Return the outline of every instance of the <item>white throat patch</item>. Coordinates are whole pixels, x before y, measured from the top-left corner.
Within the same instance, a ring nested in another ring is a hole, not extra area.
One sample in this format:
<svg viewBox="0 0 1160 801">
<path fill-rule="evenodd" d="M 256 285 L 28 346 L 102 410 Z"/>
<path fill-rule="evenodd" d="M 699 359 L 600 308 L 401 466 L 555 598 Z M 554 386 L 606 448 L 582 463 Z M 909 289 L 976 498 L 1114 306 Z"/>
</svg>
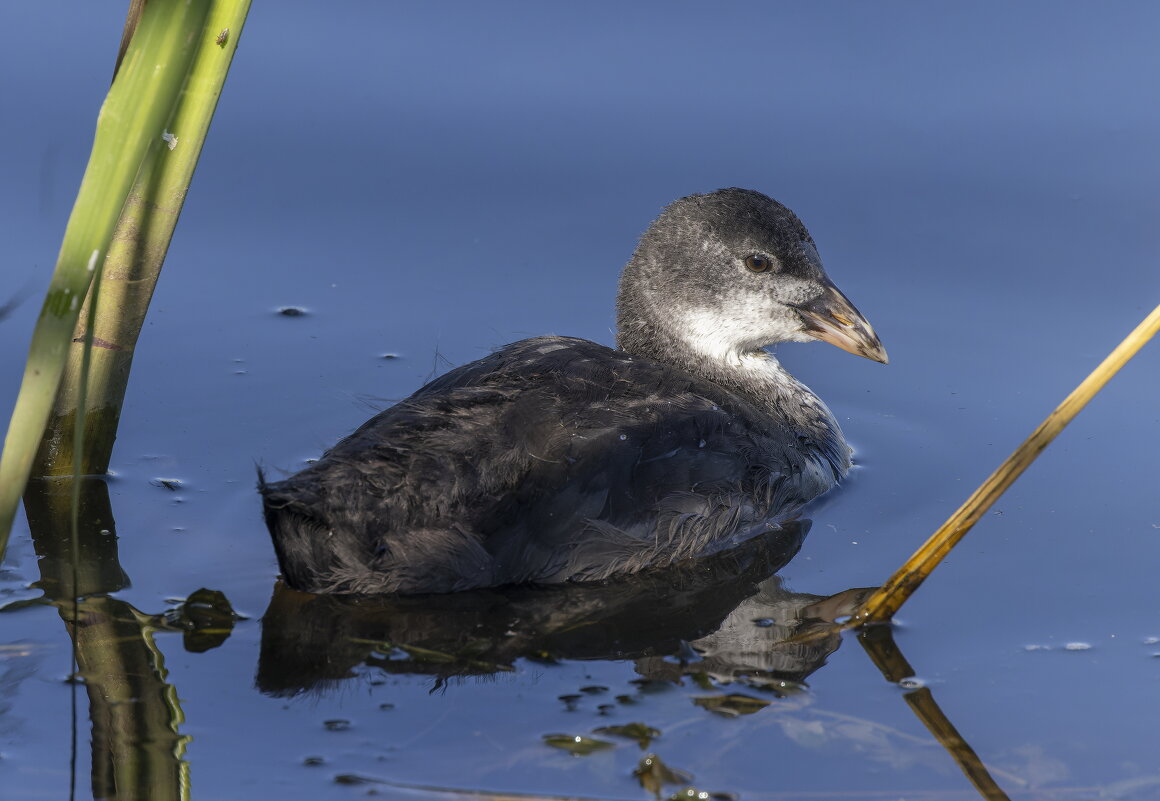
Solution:
<svg viewBox="0 0 1160 801">
<path fill-rule="evenodd" d="M 760 311 L 740 308 L 735 316 L 721 314 L 718 310 L 698 309 L 687 312 L 681 320 L 683 331 L 678 332 L 678 336 L 686 341 L 693 351 L 710 360 L 733 367 L 745 366 L 754 367 L 772 362 L 776 369 L 780 371 L 777 361 L 759 349 L 767 343 L 797 339 L 795 331 L 777 331 L 772 323 L 767 330 L 755 332 L 753 321 L 763 316 Z"/>
</svg>

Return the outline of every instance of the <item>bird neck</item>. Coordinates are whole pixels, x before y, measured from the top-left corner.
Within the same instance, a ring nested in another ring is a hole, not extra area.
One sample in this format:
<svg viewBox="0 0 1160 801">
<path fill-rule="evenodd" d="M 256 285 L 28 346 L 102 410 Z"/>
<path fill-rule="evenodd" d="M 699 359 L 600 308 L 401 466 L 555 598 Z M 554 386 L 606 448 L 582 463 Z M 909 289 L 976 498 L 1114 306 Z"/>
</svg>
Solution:
<svg viewBox="0 0 1160 801">
<path fill-rule="evenodd" d="M 712 382 L 739 395 L 772 418 L 784 421 L 795 433 L 826 453 L 834 452 L 843 472 L 848 455 L 840 427 L 822 400 L 786 370 L 774 356 L 762 349 L 746 350 L 725 345 L 694 317 L 676 332 L 678 326 L 634 316 L 622 307 L 618 322 L 617 346 L 627 353 L 671 365 L 695 376 Z"/>
</svg>

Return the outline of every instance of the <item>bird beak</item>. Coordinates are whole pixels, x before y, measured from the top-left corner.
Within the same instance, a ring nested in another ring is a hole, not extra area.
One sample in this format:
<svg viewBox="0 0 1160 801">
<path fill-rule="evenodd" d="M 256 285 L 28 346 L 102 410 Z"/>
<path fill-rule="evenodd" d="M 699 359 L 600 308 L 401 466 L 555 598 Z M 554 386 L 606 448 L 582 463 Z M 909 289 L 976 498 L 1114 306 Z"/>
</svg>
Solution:
<svg viewBox="0 0 1160 801">
<path fill-rule="evenodd" d="M 823 293 L 813 300 L 795 307 L 799 314 L 808 334 L 816 339 L 827 342 L 849 352 L 884 364 L 888 363 L 887 353 L 870 324 L 842 292 L 831 283 L 826 282 Z"/>
</svg>

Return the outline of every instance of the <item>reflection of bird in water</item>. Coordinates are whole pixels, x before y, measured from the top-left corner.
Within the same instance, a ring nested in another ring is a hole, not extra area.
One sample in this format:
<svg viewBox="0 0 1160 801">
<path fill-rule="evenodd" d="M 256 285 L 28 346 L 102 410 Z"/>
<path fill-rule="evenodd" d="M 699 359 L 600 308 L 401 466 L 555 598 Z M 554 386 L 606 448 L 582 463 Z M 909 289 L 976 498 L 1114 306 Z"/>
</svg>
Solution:
<svg viewBox="0 0 1160 801">
<path fill-rule="evenodd" d="M 513 670 L 521 660 L 636 660 L 637 672 L 648 678 L 677 682 L 686 673 L 707 674 L 724 683 L 738 679 L 765 687 L 773 678 L 800 682 L 840 645 L 840 633 L 827 622 L 850 612 L 849 591 L 826 600 L 814 595 L 794 594 L 772 574 L 794 556 L 809 527 L 808 521 L 790 521 L 781 529 L 756 536 L 728 551 L 610 582 L 504 587 L 425 597 L 317 595 L 296 592 L 279 583 L 262 618 L 262 639 L 257 681 L 260 690 L 275 696 L 324 691 L 362 673 L 359 664 L 384 673 L 434 676 L 440 683 L 449 678 Z M 692 646 L 696 653 L 691 664 L 679 660 Z"/>
<path fill-rule="evenodd" d="M 806 502 L 829 489 L 849 468 L 849 450 L 827 406 L 761 348 L 777 342 L 819 339 L 883 363 L 886 353 L 869 324 L 827 277 L 808 231 L 790 210 L 756 191 L 728 189 L 674 201 L 644 234 L 619 283 L 617 351 L 579 338 L 541 337 L 518 342 L 442 376 L 371 420 L 326 453 L 319 462 L 284 481 L 260 484 L 267 521 L 286 583 L 308 592 L 444 592 L 512 583 L 602 579 L 703 555 L 790 519 Z"/>
<path fill-rule="evenodd" d="M 684 661 L 662 656 L 651 656 L 636 660 L 636 669 L 641 675 L 658 680 L 677 681 L 682 675 L 695 674 L 711 678 L 718 686 L 738 681 L 777 692 L 786 681 L 792 686 L 823 665 L 825 658 L 840 646 L 841 628 L 832 624 L 853 613 L 874 588 L 855 588 L 827 597 L 792 592 L 782 585 L 780 577 L 772 576 L 758 585 L 756 593 L 744 601 L 722 621 L 718 629 L 687 644 Z"/>
</svg>

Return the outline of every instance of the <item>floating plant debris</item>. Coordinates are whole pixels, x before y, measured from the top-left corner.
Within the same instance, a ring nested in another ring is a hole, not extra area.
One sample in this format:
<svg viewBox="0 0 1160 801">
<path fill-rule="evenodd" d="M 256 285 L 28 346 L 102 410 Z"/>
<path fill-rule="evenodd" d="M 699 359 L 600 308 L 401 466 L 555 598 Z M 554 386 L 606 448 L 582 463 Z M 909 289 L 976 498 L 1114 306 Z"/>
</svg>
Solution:
<svg viewBox="0 0 1160 801">
<path fill-rule="evenodd" d="M 297 306 L 284 306 L 276 308 L 276 314 L 287 317 L 300 317 L 308 315 L 309 312 L 306 308 Z"/>
<path fill-rule="evenodd" d="M 636 741 L 643 751 L 653 740 L 661 735 L 660 730 L 639 722 L 601 727 L 593 731 L 597 734 L 616 736 Z"/>
<path fill-rule="evenodd" d="M 633 774 L 640 783 L 642 788 L 659 798 L 664 785 L 689 784 L 693 779 L 692 775 L 682 771 L 670 768 L 655 754 L 650 754 L 641 759 Z"/>
<path fill-rule="evenodd" d="M 334 777 L 334 783 L 342 785 L 351 785 L 382 784 L 382 780 L 361 776 L 357 774 L 339 774 Z"/>
<path fill-rule="evenodd" d="M 544 742 L 552 747 L 567 751 L 574 756 L 586 756 L 593 753 L 614 748 L 614 744 L 610 742 L 580 735 L 556 734 L 550 734 L 543 737 Z"/>
<path fill-rule="evenodd" d="M 191 653 L 202 653 L 219 646 L 231 635 L 236 621 L 246 619 L 234 611 L 227 597 L 220 591 L 202 588 L 193 592 L 176 606 L 161 615 L 161 622 L 166 628 L 183 632 L 184 647 Z"/>
<path fill-rule="evenodd" d="M 725 695 L 705 696 L 693 698 L 695 704 L 712 712 L 729 717 L 736 717 L 742 715 L 753 714 L 770 705 L 769 701 L 737 693 Z"/>
</svg>

